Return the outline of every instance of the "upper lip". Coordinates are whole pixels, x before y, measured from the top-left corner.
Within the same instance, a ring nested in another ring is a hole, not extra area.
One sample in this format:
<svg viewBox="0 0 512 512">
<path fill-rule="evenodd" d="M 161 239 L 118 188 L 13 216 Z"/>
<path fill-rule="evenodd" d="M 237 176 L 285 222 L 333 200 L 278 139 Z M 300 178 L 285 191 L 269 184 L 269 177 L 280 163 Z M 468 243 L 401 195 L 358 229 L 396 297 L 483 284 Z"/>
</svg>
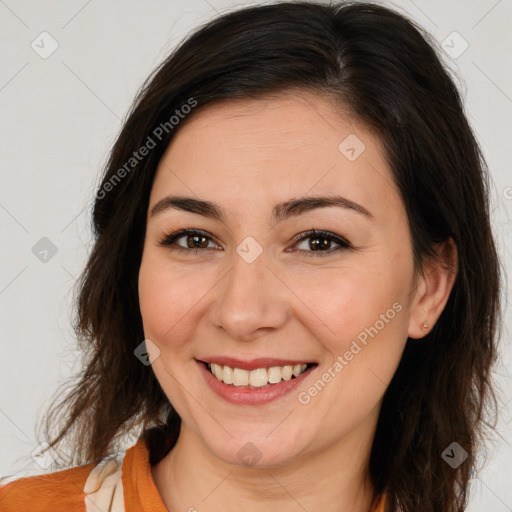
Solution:
<svg viewBox="0 0 512 512">
<path fill-rule="evenodd" d="M 212 363 L 233 368 L 237 368 L 247 370 L 252 370 L 260 368 L 268 368 L 276 366 L 285 366 L 289 365 L 293 366 L 299 364 L 311 364 L 313 361 L 308 361 L 295 359 L 293 360 L 289 359 L 267 358 L 259 358 L 248 360 L 242 360 L 231 357 L 217 356 L 213 356 L 197 360 L 204 363 Z"/>
</svg>

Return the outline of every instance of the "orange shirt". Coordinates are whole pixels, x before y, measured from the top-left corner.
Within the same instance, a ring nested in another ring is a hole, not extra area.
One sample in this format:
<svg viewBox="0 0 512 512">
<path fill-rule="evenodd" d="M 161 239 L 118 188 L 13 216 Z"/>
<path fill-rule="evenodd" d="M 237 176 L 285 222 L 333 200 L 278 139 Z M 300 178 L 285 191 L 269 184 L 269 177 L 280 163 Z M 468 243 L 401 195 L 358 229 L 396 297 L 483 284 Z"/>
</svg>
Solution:
<svg viewBox="0 0 512 512">
<path fill-rule="evenodd" d="M 98 510 L 92 504 L 87 495 L 97 488 L 89 483 L 85 493 L 84 487 L 89 476 L 97 464 L 94 462 L 89 464 L 42 475 L 23 477 L 0 486 L 0 512 L 87 512 L 87 506 L 91 510 Z M 122 510 L 122 500 L 125 512 L 168 512 L 163 502 L 152 477 L 151 468 L 149 460 L 149 450 L 141 436 L 135 445 L 129 448 L 122 458 L 121 483 L 117 491 L 120 502 L 110 498 L 108 507 L 100 506 L 103 512 Z M 384 512 L 385 495 L 375 501 L 372 512 Z"/>
</svg>

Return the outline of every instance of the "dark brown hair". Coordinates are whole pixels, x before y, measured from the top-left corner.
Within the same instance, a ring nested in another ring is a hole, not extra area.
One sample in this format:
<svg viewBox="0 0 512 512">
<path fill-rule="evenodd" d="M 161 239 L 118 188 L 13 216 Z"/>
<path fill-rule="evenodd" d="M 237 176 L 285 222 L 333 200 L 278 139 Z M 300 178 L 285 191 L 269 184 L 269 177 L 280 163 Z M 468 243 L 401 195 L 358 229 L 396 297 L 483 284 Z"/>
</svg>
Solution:
<svg viewBox="0 0 512 512">
<path fill-rule="evenodd" d="M 180 418 L 169 403 L 151 369 L 134 356 L 134 350 L 144 339 L 138 296 L 138 276 L 144 240 L 149 196 L 158 162 L 180 126 L 203 107 L 220 101 L 251 98 L 298 89 L 329 97 L 379 136 L 408 215 L 416 270 L 435 254 L 433 245 L 452 238 L 458 250 L 457 276 L 445 309 L 429 334 L 421 342 L 409 339 L 397 371 L 385 393 L 370 460 L 370 474 L 377 493 L 387 490 L 387 511 L 452 512 L 464 510 L 477 453 L 497 406 L 489 373 L 494 363 L 501 316 L 499 296 L 501 270 L 489 220 L 488 175 L 481 152 L 466 118 L 459 92 L 437 53 L 436 45 L 419 27 L 399 13 L 372 3 L 341 3 L 287 2 L 243 8 L 217 17 L 189 35 L 143 84 L 109 156 L 93 209 L 94 247 L 80 280 L 75 331 L 85 358 L 84 369 L 68 394 L 47 412 L 45 437 L 53 448 L 66 439 L 70 450 L 66 466 L 88 463 L 106 456 L 126 433 L 141 429 L 150 445 L 153 465 L 170 450 L 179 432 Z M 468 453 L 468 459 L 454 470 L 440 455 L 454 441 Z M 151 139 L 156 145 L 136 163 L 129 158 Z M 181 119 L 175 123 L 169 119 L 174 115 Z M 49 434 L 57 426 L 55 437 Z"/>
</svg>

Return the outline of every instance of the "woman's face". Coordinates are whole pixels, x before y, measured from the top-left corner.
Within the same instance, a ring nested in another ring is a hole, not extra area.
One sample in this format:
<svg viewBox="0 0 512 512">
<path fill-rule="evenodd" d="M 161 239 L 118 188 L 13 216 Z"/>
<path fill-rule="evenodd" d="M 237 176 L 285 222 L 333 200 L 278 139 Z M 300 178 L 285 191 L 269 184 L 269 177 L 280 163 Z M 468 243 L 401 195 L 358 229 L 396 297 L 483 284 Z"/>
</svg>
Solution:
<svg viewBox="0 0 512 512">
<path fill-rule="evenodd" d="M 146 237 L 139 278 L 140 306 L 152 367 L 161 387 L 182 418 L 182 428 L 195 437 L 204 450 L 229 463 L 266 465 L 285 464 L 347 442 L 364 450 L 372 438 L 383 394 L 397 367 L 408 335 L 418 337 L 417 289 L 413 288 L 413 258 L 406 214 L 378 139 L 361 125 L 336 111 L 330 101 L 309 93 L 290 93 L 272 98 L 216 104 L 194 114 L 179 130 L 160 162 L 150 196 Z M 212 375 L 204 363 L 217 361 L 222 369 L 221 380 L 254 383 L 253 388 L 227 384 Z M 185 227 L 201 233 L 178 236 L 172 245 L 158 245 L 163 239 Z M 295 380 L 286 366 L 299 366 L 294 371 L 308 369 Z M 323 198 L 330 198 L 345 198 L 326 206 Z M 312 228 L 327 233 L 307 234 Z M 269 377 L 275 382 L 263 387 Z"/>
</svg>

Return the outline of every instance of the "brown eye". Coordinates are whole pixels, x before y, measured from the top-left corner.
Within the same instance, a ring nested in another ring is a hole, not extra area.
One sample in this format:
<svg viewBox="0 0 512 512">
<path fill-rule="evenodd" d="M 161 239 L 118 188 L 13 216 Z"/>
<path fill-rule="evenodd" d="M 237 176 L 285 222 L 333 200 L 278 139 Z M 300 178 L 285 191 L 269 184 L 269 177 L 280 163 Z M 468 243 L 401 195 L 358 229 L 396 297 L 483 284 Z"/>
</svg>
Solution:
<svg viewBox="0 0 512 512">
<path fill-rule="evenodd" d="M 297 252 L 302 256 L 322 257 L 344 250 L 352 248 L 351 244 L 345 239 L 336 234 L 324 231 L 310 230 L 294 237 L 295 244 L 294 247 L 309 239 L 310 240 L 304 248 L 291 250 L 287 252 Z M 213 242 L 211 235 L 200 230 L 188 229 L 183 229 L 166 236 L 159 242 L 159 245 L 175 250 L 190 252 L 194 251 L 194 254 L 202 250 L 208 249 L 210 241 L 216 248 L 220 247 Z M 176 242 L 181 239 L 185 239 L 184 245 Z M 333 243 L 338 245 L 338 247 L 332 248 Z"/>
<path fill-rule="evenodd" d="M 160 246 L 168 247 L 172 249 L 182 250 L 186 251 L 208 249 L 209 242 L 212 241 L 210 236 L 205 232 L 199 230 L 187 229 L 183 229 L 166 236 L 159 242 Z M 181 239 L 185 239 L 184 245 L 176 242 Z"/>
<path fill-rule="evenodd" d="M 205 237 L 202 235 L 185 235 L 181 237 L 179 237 L 175 240 L 179 240 L 181 238 L 185 238 L 186 242 L 188 248 L 194 249 L 199 248 L 206 248 L 208 245 L 207 237 Z M 206 240 L 206 245 L 205 243 Z"/>
<path fill-rule="evenodd" d="M 304 246 L 306 248 L 298 249 L 300 254 L 304 256 L 320 256 L 320 257 L 332 254 L 332 253 L 351 248 L 350 242 L 341 237 L 329 232 L 314 230 L 312 230 L 293 237 L 296 242 L 296 246 L 309 239 L 309 242 Z M 332 249 L 331 244 L 336 243 L 339 247 Z"/>
</svg>

